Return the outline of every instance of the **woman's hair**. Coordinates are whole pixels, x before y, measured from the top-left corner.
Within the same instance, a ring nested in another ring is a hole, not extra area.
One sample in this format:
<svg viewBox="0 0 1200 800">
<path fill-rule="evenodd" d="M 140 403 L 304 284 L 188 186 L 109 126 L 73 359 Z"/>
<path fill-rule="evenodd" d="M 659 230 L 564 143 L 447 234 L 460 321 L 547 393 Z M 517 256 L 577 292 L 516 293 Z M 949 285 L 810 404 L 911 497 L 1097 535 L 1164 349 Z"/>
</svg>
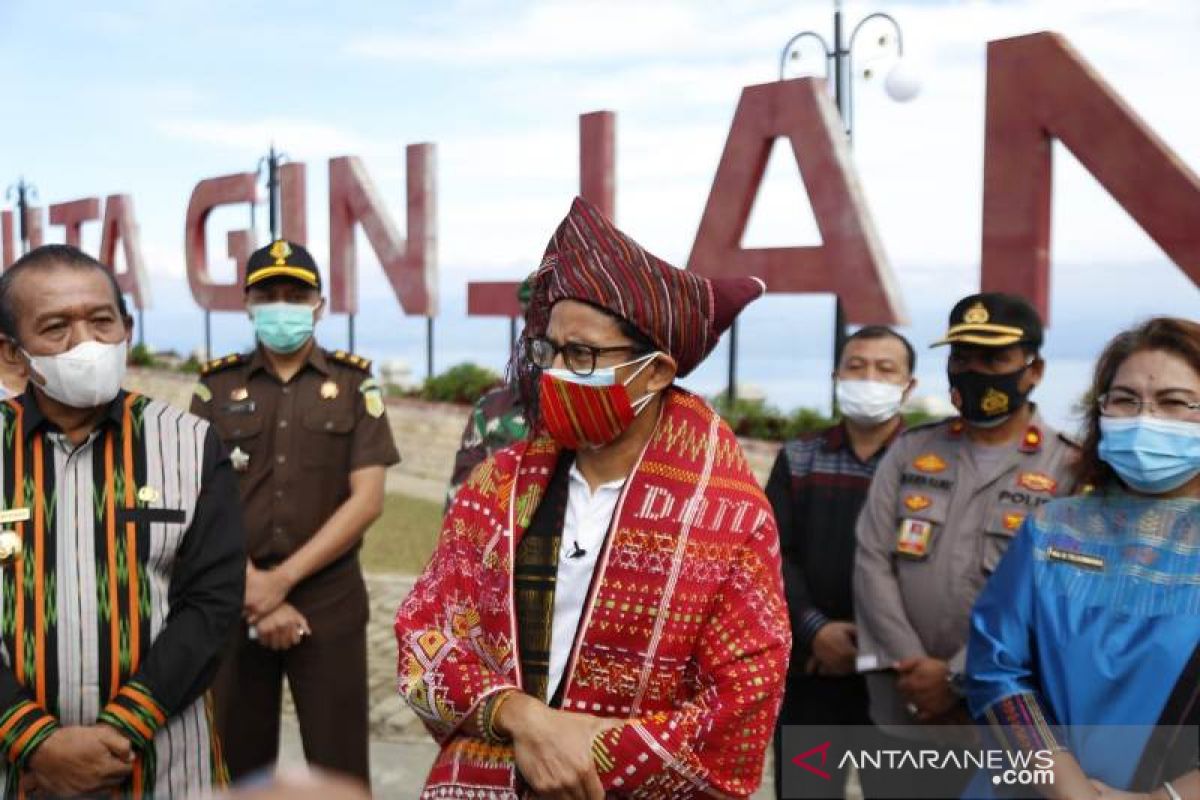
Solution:
<svg viewBox="0 0 1200 800">
<path fill-rule="evenodd" d="M 1147 351 L 1161 351 L 1178 356 L 1200 374 L 1200 324 L 1180 318 L 1158 317 L 1149 320 L 1116 336 L 1106 347 L 1097 362 L 1091 387 L 1084 399 L 1085 416 L 1082 449 L 1075 466 L 1076 486 L 1104 491 L 1118 485 L 1119 480 L 1110 466 L 1099 457 L 1100 421 L 1099 397 L 1109 391 L 1116 374 L 1124 362 L 1134 354 Z"/>
</svg>

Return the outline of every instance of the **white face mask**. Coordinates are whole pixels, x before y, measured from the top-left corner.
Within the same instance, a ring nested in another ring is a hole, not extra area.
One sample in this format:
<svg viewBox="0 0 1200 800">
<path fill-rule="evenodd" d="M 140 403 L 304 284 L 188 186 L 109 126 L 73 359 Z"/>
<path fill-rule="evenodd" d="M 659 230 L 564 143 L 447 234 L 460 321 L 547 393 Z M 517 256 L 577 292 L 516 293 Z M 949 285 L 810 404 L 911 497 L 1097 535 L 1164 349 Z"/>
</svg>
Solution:
<svg viewBox="0 0 1200 800">
<path fill-rule="evenodd" d="M 81 343 L 67 352 L 58 355 L 36 356 L 22 350 L 36 375 L 32 380 L 48 396 L 66 405 L 77 408 L 94 408 L 111 402 L 118 394 L 125 375 L 127 359 L 127 343 L 108 344 L 92 340 Z"/>
<path fill-rule="evenodd" d="M 879 425 L 895 417 L 900 411 L 906 387 L 885 382 L 862 380 L 838 380 L 836 386 L 836 399 L 842 415 L 853 422 L 866 426 Z"/>
</svg>

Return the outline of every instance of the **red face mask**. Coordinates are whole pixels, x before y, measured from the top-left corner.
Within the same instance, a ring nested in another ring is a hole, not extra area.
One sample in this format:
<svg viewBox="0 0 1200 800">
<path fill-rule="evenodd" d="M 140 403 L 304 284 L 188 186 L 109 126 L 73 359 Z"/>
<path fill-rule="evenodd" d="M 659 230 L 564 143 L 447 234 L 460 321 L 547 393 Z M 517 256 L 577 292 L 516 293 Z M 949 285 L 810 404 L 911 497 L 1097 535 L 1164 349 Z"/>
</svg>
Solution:
<svg viewBox="0 0 1200 800">
<path fill-rule="evenodd" d="M 542 419 L 550 435 L 564 448 L 574 450 L 582 448 L 597 449 L 610 443 L 628 428 L 653 397 L 653 392 L 638 400 L 635 408 L 624 383 L 606 382 L 602 384 L 583 382 L 599 377 L 603 380 L 607 375 L 600 374 L 581 379 L 565 370 L 547 370 L 540 375 L 539 405 Z M 653 358 L 647 357 L 646 363 L 627 380 L 632 380 Z"/>
</svg>

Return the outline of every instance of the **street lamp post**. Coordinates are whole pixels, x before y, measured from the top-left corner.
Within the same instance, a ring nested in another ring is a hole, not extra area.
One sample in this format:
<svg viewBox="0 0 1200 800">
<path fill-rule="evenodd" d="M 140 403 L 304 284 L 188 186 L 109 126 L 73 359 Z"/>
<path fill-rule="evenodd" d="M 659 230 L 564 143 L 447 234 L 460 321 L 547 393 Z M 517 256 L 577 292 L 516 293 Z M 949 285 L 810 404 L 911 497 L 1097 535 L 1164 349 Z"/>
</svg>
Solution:
<svg viewBox="0 0 1200 800">
<path fill-rule="evenodd" d="M 36 187 L 25 180 L 22 175 L 16 184 L 10 186 L 6 192 L 6 199 L 15 200 L 18 216 L 18 232 L 22 254 L 28 253 L 30 243 L 29 239 L 28 220 L 29 200 L 37 197 L 38 193 Z"/>
<path fill-rule="evenodd" d="M 869 22 L 887 23 L 895 38 L 883 33 L 876 39 L 876 47 L 886 49 L 894 44 L 896 61 L 885 80 L 885 89 L 891 98 L 899 102 L 906 102 L 914 98 L 921 88 L 914 71 L 904 62 L 903 36 L 901 28 L 894 18 L 883 12 L 870 13 L 855 24 L 848 38 L 844 38 L 844 32 L 841 0 L 835 0 L 834 7 L 832 46 L 821 34 L 811 30 L 801 31 L 790 38 L 781 51 L 779 63 L 779 80 L 785 80 L 789 61 L 801 61 L 800 45 L 806 40 L 812 40 L 818 44 L 824 57 L 824 75 L 828 79 L 832 70 L 834 99 L 846 132 L 848 143 L 853 144 L 854 80 L 856 76 L 853 59 L 858 36 Z M 838 295 L 835 299 L 835 316 L 833 362 L 835 372 L 847 337 L 847 325 L 842 300 Z M 862 73 L 865 79 L 873 76 L 869 66 Z M 830 404 L 836 413 L 836 394 Z"/>
</svg>

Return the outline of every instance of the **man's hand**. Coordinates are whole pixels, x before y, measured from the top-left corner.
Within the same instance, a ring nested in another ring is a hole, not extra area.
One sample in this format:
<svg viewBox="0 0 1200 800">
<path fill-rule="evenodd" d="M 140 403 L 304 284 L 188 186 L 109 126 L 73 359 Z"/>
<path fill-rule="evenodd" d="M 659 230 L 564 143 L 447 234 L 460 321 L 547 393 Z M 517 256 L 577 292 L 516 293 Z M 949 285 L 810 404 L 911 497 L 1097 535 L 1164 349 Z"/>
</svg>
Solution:
<svg viewBox="0 0 1200 800">
<path fill-rule="evenodd" d="M 28 763 L 26 785 L 54 796 L 73 796 L 119 785 L 131 772 L 134 755 L 130 742 L 114 728 L 103 723 L 89 726 L 63 727 L 53 733 L 35 750 Z"/>
<path fill-rule="evenodd" d="M 928 657 L 905 659 L 896 665 L 898 675 L 896 684 L 898 689 L 908 702 L 918 708 L 914 715 L 922 722 L 946 715 L 959 701 L 959 697 L 954 692 L 948 682 L 949 668 L 946 662 Z"/>
<path fill-rule="evenodd" d="M 255 625 L 258 643 L 271 650 L 280 651 L 286 650 L 300 643 L 304 637 L 312 633 L 305 617 L 289 603 L 285 602 L 264 617 Z"/>
<path fill-rule="evenodd" d="M 517 693 L 501 706 L 494 724 L 498 731 L 512 738 L 517 768 L 540 799 L 603 800 L 604 792 L 592 758 L 591 747 L 594 736 L 623 724 L 622 720 L 554 710 L 528 695 Z"/>
<path fill-rule="evenodd" d="M 280 569 L 259 570 L 247 562 L 247 568 L 244 605 L 244 616 L 249 624 L 256 625 L 259 621 L 279 607 L 285 600 L 292 587 L 285 571 Z"/>
<path fill-rule="evenodd" d="M 816 664 L 816 674 L 828 676 L 843 676 L 853 674 L 855 670 L 855 661 L 857 656 L 856 627 L 852 622 L 828 622 L 820 628 L 812 639 L 812 649 Z"/>
</svg>

